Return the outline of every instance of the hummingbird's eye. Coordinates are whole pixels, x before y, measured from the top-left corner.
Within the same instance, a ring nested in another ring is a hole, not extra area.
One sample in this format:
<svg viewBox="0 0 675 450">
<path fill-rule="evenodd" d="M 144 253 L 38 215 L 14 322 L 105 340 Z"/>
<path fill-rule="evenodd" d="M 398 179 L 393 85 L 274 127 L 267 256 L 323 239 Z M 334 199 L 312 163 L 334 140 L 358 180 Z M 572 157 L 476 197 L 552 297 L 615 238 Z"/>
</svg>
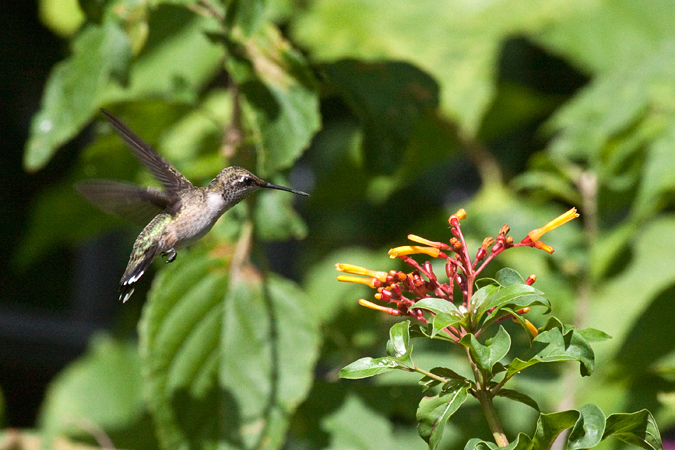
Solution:
<svg viewBox="0 0 675 450">
<path fill-rule="evenodd" d="M 248 187 L 252 186 L 255 184 L 255 180 L 251 177 L 247 175 L 242 175 L 244 176 L 239 177 L 236 182 L 243 186 Z"/>
</svg>

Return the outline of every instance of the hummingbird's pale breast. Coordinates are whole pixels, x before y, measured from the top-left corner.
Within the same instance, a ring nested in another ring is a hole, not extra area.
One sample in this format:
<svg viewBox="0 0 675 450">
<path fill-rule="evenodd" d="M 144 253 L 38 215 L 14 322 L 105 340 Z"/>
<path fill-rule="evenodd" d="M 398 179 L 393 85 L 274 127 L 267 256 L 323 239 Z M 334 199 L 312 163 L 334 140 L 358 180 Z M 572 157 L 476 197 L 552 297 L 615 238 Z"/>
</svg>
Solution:
<svg viewBox="0 0 675 450">
<path fill-rule="evenodd" d="M 228 205 L 220 192 L 216 192 L 208 191 L 204 188 L 198 188 L 193 191 L 184 194 L 186 198 L 182 202 L 182 206 L 171 221 L 166 226 L 167 242 L 174 242 L 162 251 L 168 251 L 172 247 L 176 249 L 184 248 L 200 239 L 210 231 L 213 226 L 222 215 L 225 212 L 234 205 Z"/>
</svg>

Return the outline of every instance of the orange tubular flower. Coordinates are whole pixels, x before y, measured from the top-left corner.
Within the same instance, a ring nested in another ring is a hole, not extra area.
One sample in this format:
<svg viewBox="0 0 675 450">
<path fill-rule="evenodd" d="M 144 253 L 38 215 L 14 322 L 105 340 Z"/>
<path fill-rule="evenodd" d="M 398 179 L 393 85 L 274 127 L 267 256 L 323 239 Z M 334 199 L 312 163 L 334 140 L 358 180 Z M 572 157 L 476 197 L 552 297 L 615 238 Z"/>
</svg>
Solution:
<svg viewBox="0 0 675 450">
<path fill-rule="evenodd" d="M 414 242 L 436 248 L 439 248 L 443 245 L 439 242 L 430 241 L 417 235 L 409 234 L 408 239 Z"/>
<path fill-rule="evenodd" d="M 535 338 L 538 334 L 538 330 L 531 322 L 526 319 L 525 318 L 525 323 L 529 330 Z"/>
<path fill-rule="evenodd" d="M 376 278 L 366 278 L 347 275 L 338 275 L 337 280 L 343 282 L 347 282 L 358 283 L 367 285 L 372 288 L 375 288 L 375 282 L 378 281 Z"/>
<path fill-rule="evenodd" d="M 533 230 L 528 233 L 528 236 L 531 241 L 537 241 L 546 233 L 574 219 L 575 218 L 579 217 L 576 208 L 572 208 L 565 213 L 559 216 L 548 223 L 543 227 Z"/>
<path fill-rule="evenodd" d="M 385 282 L 387 278 L 387 272 L 381 271 L 375 271 L 355 265 L 343 263 L 336 263 L 336 269 L 341 272 L 357 275 L 361 275 L 370 277 L 375 278 L 381 282 Z"/>
<path fill-rule="evenodd" d="M 400 311 L 396 309 L 379 305 L 361 298 L 358 303 L 362 306 L 379 311 L 395 316 L 401 315 Z"/>
<path fill-rule="evenodd" d="M 554 249 L 550 246 L 547 245 L 540 241 L 534 241 L 534 247 L 541 249 L 549 253 L 550 254 L 554 253 Z"/>
<path fill-rule="evenodd" d="M 437 258 L 441 252 L 438 248 L 417 246 L 399 246 L 401 247 L 396 247 L 389 250 L 389 256 L 393 259 L 400 256 L 404 255 L 417 254 L 426 254 L 434 258 Z"/>
<path fill-rule="evenodd" d="M 463 220 L 467 215 L 465 210 L 460 208 L 457 212 L 449 217 L 448 222 L 451 227 L 456 227 L 459 225 L 459 221 Z"/>
</svg>

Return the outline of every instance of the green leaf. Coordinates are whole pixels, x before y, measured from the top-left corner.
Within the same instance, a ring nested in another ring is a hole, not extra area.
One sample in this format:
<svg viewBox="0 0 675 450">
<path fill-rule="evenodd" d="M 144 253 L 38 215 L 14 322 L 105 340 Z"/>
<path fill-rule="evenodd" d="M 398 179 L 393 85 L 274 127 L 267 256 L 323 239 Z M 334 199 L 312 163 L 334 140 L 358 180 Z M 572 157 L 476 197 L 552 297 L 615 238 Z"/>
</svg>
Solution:
<svg viewBox="0 0 675 450">
<path fill-rule="evenodd" d="M 473 438 L 468 441 L 463 450 L 532 450 L 530 437 L 523 433 L 519 433 L 515 440 L 505 447 L 498 447 L 494 442 L 484 441 L 477 438 Z"/>
<path fill-rule="evenodd" d="M 74 136 L 87 124 L 102 102 L 106 92 L 114 78 L 125 78 L 131 54 L 129 38 L 114 20 L 107 20 L 101 25 L 90 25 L 80 32 L 74 41 L 72 55 L 56 65 L 49 76 L 43 96 L 40 111 L 33 117 L 24 155 L 24 166 L 26 170 L 33 171 L 40 169 L 49 161 L 58 148 Z"/>
<path fill-rule="evenodd" d="M 340 408 L 322 420 L 321 428 L 330 434 L 331 446 L 327 448 L 331 450 L 348 449 L 373 450 L 398 448 L 394 445 L 393 426 L 389 419 L 380 412 L 368 407 L 357 395 L 349 394 Z"/>
<path fill-rule="evenodd" d="M 415 65 L 435 77 L 440 89 L 440 103 L 445 115 L 458 123 L 463 134 L 472 137 L 476 135 L 485 114 L 494 99 L 496 91 L 495 84 L 499 59 L 506 39 L 516 36 L 535 36 L 552 25 L 565 20 L 586 6 L 584 1 L 549 1 L 544 3 L 518 0 L 467 5 L 461 2 L 447 1 L 423 1 L 392 3 L 385 0 L 319 0 L 311 3 L 304 14 L 294 21 L 291 29 L 296 41 L 307 47 L 320 59 L 329 60 L 352 58 L 367 60 L 402 60 Z M 444 42 L 442 51 L 429 43 Z"/>
<path fill-rule="evenodd" d="M 256 443 L 265 442 L 268 448 L 281 448 L 292 416 L 298 406 L 306 397 L 311 387 L 320 343 L 318 324 L 308 312 L 309 299 L 293 282 L 272 274 L 263 279 L 255 272 L 247 274 L 253 268 L 244 268 L 242 273 L 231 281 L 225 300 L 222 336 L 220 342 L 219 382 L 224 397 L 230 399 L 222 405 L 220 420 L 226 423 L 220 440 L 244 442 L 245 448 L 253 448 Z"/>
<path fill-rule="evenodd" d="M 535 337 L 532 331 L 528 325 L 526 320 L 522 314 L 518 314 L 510 308 L 506 307 L 502 307 L 498 313 L 491 315 L 489 319 L 482 324 L 484 328 L 490 325 L 495 322 L 499 319 L 508 315 L 516 322 L 518 323 L 525 332 L 531 345 L 534 337 Z"/>
<path fill-rule="evenodd" d="M 530 169 L 530 170 L 517 176 L 510 184 L 513 189 L 520 192 L 524 191 L 541 194 L 543 192 L 547 193 L 547 197 L 560 199 L 569 204 L 581 204 L 582 200 L 578 191 L 569 178 L 559 173 L 552 171 Z"/>
<path fill-rule="evenodd" d="M 495 276 L 495 279 L 501 287 L 505 287 L 513 285 L 520 285 L 525 284 L 525 281 L 519 273 L 515 270 L 507 267 L 508 268 L 503 268 L 498 271 Z"/>
<path fill-rule="evenodd" d="M 507 372 L 506 376 L 510 378 L 516 373 L 526 368 L 539 363 L 545 363 L 565 361 L 579 361 L 582 376 L 587 376 L 591 374 L 595 364 L 593 351 L 589 344 L 577 330 L 573 329 L 563 331 L 561 328 L 552 328 L 552 329 L 541 332 L 534 339 L 531 347 L 522 357 L 514 359 L 507 367 Z"/>
<path fill-rule="evenodd" d="M 622 222 L 599 237 L 597 244 L 592 247 L 589 253 L 590 259 L 590 276 L 597 283 L 609 276 L 608 272 L 617 261 L 624 257 L 626 249 L 634 240 L 639 228 L 638 224 L 633 222 Z"/>
<path fill-rule="evenodd" d="M 428 443 L 430 450 L 432 450 L 436 448 L 443 434 L 446 424 L 449 419 L 466 400 L 468 397 L 469 384 L 458 381 L 448 386 L 440 393 L 432 397 L 425 397 L 421 400 L 417 411 L 418 431 L 419 435 Z"/>
<path fill-rule="evenodd" d="M 580 415 L 570 432 L 567 439 L 567 448 L 571 450 L 576 450 L 592 448 L 598 445 L 602 438 L 605 428 L 605 416 L 598 406 L 591 404 L 586 404 L 578 409 Z"/>
<path fill-rule="evenodd" d="M 327 77 L 327 81 L 336 89 L 361 122 L 364 134 L 363 146 L 365 157 L 365 164 L 376 173 L 390 173 L 402 163 L 401 155 L 404 154 L 421 118 L 438 107 L 438 86 L 430 76 L 412 65 L 402 62 L 368 62 L 352 60 L 342 60 L 320 66 Z"/>
<path fill-rule="evenodd" d="M 673 194 L 675 190 L 675 157 L 671 151 L 675 142 L 675 126 L 671 125 L 660 137 L 652 142 L 645 159 L 637 197 L 633 206 L 633 214 L 638 221 L 647 219 L 672 202 Z"/>
<path fill-rule="evenodd" d="M 94 22 L 99 23 L 103 20 L 104 14 L 106 10 L 113 2 L 110 0 L 79 0 L 78 3 L 83 13 L 87 15 L 87 20 Z"/>
<path fill-rule="evenodd" d="M 591 303 L 586 321 L 613 336 L 611 341 L 603 345 L 603 352 L 597 356 L 604 361 L 620 362 L 622 372 L 642 372 L 651 364 L 664 356 L 664 349 L 673 347 L 669 327 L 654 326 L 656 322 L 665 324 L 670 316 L 663 311 L 674 311 L 673 304 L 669 299 L 668 293 L 675 282 L 675 265 L 665 264 L 675 253 L 675 242 L 665 237 L 670 236 L 675 228 L 675 216 L 669 214 L 657 217 L 639 228 L 637 233 L 631 238 L 632 256 L 620 276 L 616 276 L 604 284 L 603 289 L 597 292 L 596 300 Z"/>
<path fill-rule="evenodd" d="M 590 343 L 597 342 L 601 342 L 612 338 L 611 336 L 603 332 L 603 331 L 592 328 L 585 328 L 587 329 L 576 330 L 576 332 L 580 334 L 586 341 Z"/>
<path fill-rule="evenodd" d="M 89 425 L 93 423 L 105 430 L 118 430 L 130 427 L 146 413 L 142 393 L 142 382 L 139 357 L 135 345 L 118 342 L 106 335 L 96 335 L 91 340 L 87 352 L 68 366 L 50 383 L 39 418 L 40 428 L 49 433 L 57 434 L 82 435 Z"/>
<path fill-rule="evenodd" d="M 256 230 L 256 235 L 260 240 L 269 241 L 283 241 L 291 239 L 302 239 L 306 237 L 307 233 L 307 226 L 300 216 L 293 208 L 292 204 L 296 199 L 294 194 L 275 190 L 268 189 L 260 192 L 253 212 L 255 221 L 257 225 Z"/>
<path fill-rule="evenodd" d="M 664 159 L 663 150 L 672 140 L 672 112 L 664 113 L 659 108 L 671 106 L 675 100 L 675 92 L 668 82 L 675 74 L 674 42 L 666 42 L 656 50 L 641 54 L 627 64 L 625 59 L 612 70 L 597 77 L 589 87 L 558 111 L 548 125 L 548 130 L 557 133 L 549 148 L 555 157 L 571 160 L 588 160 L 604 181 L 613 183 L 615 189 L 632 189 L 642 171 L 646 170 L 654 174 L 666 175 L 663 180 L 645 180 L 645 189 L 640 196 L 640 208 L 645 207 L 644 212 L 653 211 L 654 202 L 659 203 L 661 198 L 649 199 L 647 195 L 659 193 L 672 187 L 672 176 L 663 173 L 653 163 L 663 162 L 669 167 L 672 163 L 669 158 Z M 648 156 L 663 137 L 657 150 L 660 154 L 648 158 L 649 164 L 643 165 L 642 155 L 646 147 Z"/>
<path fill-rule="evenodd" d="M 538 412 L 540 412 L 539 406 L 536 401 L 527 395 L 523 393 L 514 390 L 501 388 L 496 395 L 510 399 L 524 404 L 534 409 Z"/>
<path fill-rule="evenodd" d="M 142 51 L 134 61 L 130 69 L 128 86 L 112 86 L 105 99 L 106 104 L 113 103 L 144 100 L 157 97 L 167 103 L 182 103 L 195 104 L 199 99 L 203 88 L 221 70 L 224 53 L 222 46 L 208 39 L 206 33 L 218 25 L 211 19 L 197 15 L 183 6 L 167 4 L 160 4 L 157 8 L 152 10 L 148 20 L 150 32 Z"/>
<path fill-rule="evenodd" d="M 266 0 L 229 0 L 223 3 L 226 3 L 225 23 L 228 28 L 238 27 L 246 38 L 255 33 L 265 20 Z"/>
<path fill-rule="evenodd" d="M 387 343 L 386 348 L 389 355 L 402 361 L 410 361 L 410 356 L 412 351 L 412 347 L 410 344 L 410 336 L 409 332 L 410 322 L 411 321 L 407 320 L 402 322 L 397 323 L 390 328 L 390 338 Z"/>
<path fill-rule="evenodd" d="M 481 344 L 475 336 L 476 335 L 470 333 L 462 337 L 459 343 L 470 349 L 471 357 L 474 362 L 481 370 L 491 376 L 493 366 L 506 356 L 510 348 L 511 344 L 510 336 L 501 325 L 496 335 L 486 341 L 485 345 Z"/>
<path fill-rule="evenodd" d="M 230 49 L 230 57 L 226 59 L 226 66 L 238 85 L 239 92 L 242 96 L 242 106 L 247 132 L 252 135 L 257 150 L 259 175 L 264 177 L 274 172 L 288 168 L 297 160 L 308 146 L 314 134 L 320 127 L 319 103 L 316 83 L 304 58 L 292 48 L 275 27 L 269 24 L 260 28 L 257 33 L 241 45 L 225 40 Z"/>
<path fill-rule="evenodd" d="M 642 448 L 646 450 L 663 450 L 663 446 L 658 426 L 652 415 L 648 410 L 645 409 L 634 413 L 623 413 L 611 414 L 606 421 L 606 427 L 602 439 L 613 436 L 625 443 Z"/>
<path fill-rule="evenodd" d="M 465 319 L 464 318 L 461 313 L 453 303 L 445 299 L 435 298 L 425 298 L 417 302 L 416 302 L 412 309 L 418 308 L 427 310 L 435 313 L 432 322 L 433 327 L 431 337 L 433 337 L 448 326 L 453 326 Z"/>
<path fill-rule="evenodd" d="M 252 268 L 241 268 L 232 279 L 228 274 L 228 265 L 222 260 L 195 249 L 182 255 L 156 278 L 139 327 L 146 393 L 163 448 L 177 448 L 251 446 L 254 441 L 266 440 L 271 448 L 278 448 L 284 440 L 290 416 L 309 391 L 318 350 L 318 328 L 307 313 L 307 301 L 301 291 L 291 282 L 274 276 L 264 278 Z M 265 426 L 253 427 L 263 422 Z"/>
<path fill-rule="evenodd" d="M 204 445 L 217 441 L 219 428 L 217 408 L 226 399 L 219 392 L 218 378 L 219 340 L 222 332 L 223 292 L 227 291 L 228 281 L 227 273 L 223 268 L 223 262 L 209 257 L 203 253 L 192 251 L 178 257 L 176 261 L 160 272 L 155 279 L 139 325 L 140 347 L 146 396 L 157 428 L 158 439 L 164 448 L 188 448 L 190 443 Z"/>
<path fill-rule="evenodd" d="M 134 30 L 123 31 L 118 24 L 117 11 L 109 13 L 101 25 L 88 25 L 73 41 L 73 51 L 71 56 L 54 67 L 44 92 L 40 111 L 33 118 L 24 156 L 24 166 L 29 170 L 38 170 L 46 164 L 59 147 L 79 133 L 100 107 L 110 103 L 160 98 L 170 102 L 195 102 L 201 88 L 221 67 L 223 51 L 221 47 L 210 42 L 203 33 L 213 23 L 206 18 L 198 17 L 184 7 L 160 6 L 152 11 L 148 21 L 150 33 L 141 53 L 130 65 L 131 45 L 129 34 Z"/>
<path fill-rule="evenodd" d="M 608 73 L 614 69 L 623 67 L 658 49 L 663 42 L 672 40 L 675 36 L 668 20 L 675 12 L 675 5 L 667 1 L 660 1 L 636 4 L 630 1 L 621 0 L 608 3 L 586 3 L 574 14 L 569 15 L 566 20 L 554 22 L 532 38 L 554 54 L 561 55 L 581 69 L 584 73 L 596 74 Z"/>
<path fill-rule="evenodd" d="M 560 412 L 545 414 L 540 414 L 532 440 L 532 450 L 548 450 L 561 432 L 573 426 L 577 421 L 580 416 L 579 412 L 575 410 L 569 410 Z"/>
<path fill-rule="evenodd" d="M 396 369 L 401 368 L 406 368 L 397 358 L 391 357 L 384 357 L 378 358 L 364 357 L 346 366 L 340 370 L 339 375 L 340 378 L 352 379 L 358 379 L 370 377 Z"/>
<path fill-rule="evenodd" d="M 493 442 L 484 441 L 478 438 L 472 438 L 465 444 L 464 450 L 496 450 L 500 448 Z"/>
<path fill-rule="evenodd" d="M 542 292 L 531 286 L 524 284 L 512 284 L 495 290 L 494 288 L 489 290 L 487 295 L 478 296 L 479 292 L 493 285 L 486 286 L 475 293 L 471 300 L 473 307 L 472 311 L 475 311 L 473 322 L 478 323 L 484 314 L 491 309 L 496 310 L 491 313 L 492 316 L 498 313 L 499 309 L 507 305 L 512 305 L 520 308 L 535 305 L 541 305 L 550 310 L 550 302 L 544 297 Z"/>
</svg>

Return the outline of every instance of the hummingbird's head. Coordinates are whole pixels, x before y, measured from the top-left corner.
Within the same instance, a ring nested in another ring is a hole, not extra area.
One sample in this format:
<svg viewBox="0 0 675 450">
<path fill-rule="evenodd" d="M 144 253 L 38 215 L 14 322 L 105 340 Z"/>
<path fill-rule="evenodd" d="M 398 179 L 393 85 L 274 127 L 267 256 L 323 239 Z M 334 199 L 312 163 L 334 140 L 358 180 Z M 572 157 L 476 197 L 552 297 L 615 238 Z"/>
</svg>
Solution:
<svg viewBox="0 0 675 450">
<path fill-rule="evenodd" d="M 255 191 L 264 188 L 274 189 L 286 191 L 300 195 L 308 196 L 309 194 L 267 182 L 256 176 L 246 169 L 235 166 L 224 168 L 211 184 L 222 192 L 223 197 L 229 202 L 239 202 Z"/>
</svg>

